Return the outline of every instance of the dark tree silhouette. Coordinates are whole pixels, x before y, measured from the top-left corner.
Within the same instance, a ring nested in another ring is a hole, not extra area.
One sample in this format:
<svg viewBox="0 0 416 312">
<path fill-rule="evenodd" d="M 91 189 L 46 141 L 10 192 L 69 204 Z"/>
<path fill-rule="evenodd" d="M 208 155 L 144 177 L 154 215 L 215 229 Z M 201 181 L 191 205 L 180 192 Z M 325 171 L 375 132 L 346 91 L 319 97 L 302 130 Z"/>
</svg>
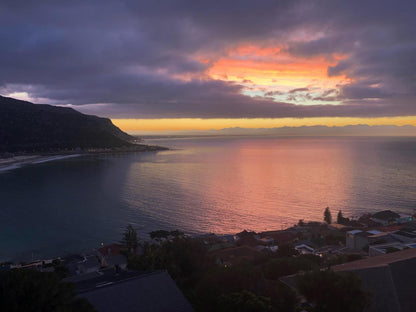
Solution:
<svg viewBox="0 0 416 312">
<path fill-rule="evenodd" d="M 326 207 L 325 211 L 324 212 L 324 221 L 328 224 L 330 224 L 332 222 L 332 218 L 331 213 L 329 209 L 329 207 Z"/>
<path fill-rule="evenodd" d="M 78 311 L 82 312 L 95 311 L 94 307 L 85 299 L 77 298 L 75 290 L 72 284 L 61 282 L 57 274 L 49 272 L 41 272 L 33 270 L 16 269 L 14 270 L 0 273 L 0 311 L 43 311 L 47 312 L 58 311 Z"/>
<path fill-rule="evenodd" d="M 329 270 L 325 271 L 321 271 L 317 270 L 297 276 L 297 284 L 298 290 L 307 300 L 315 305 L 314 311 L 324 312 L 329 311 L 348 312 L 363 311 L 365 307 L 369 305 L 369 294 L 361 289 L 361 281 L 357 276 L 350 272 L 337 273 Z"/>
<path fill-rule="evenodd" d="M 125 232 L 123 233 L 123 237 L 121 241 L 122 246 L 127 250 L 127 253 L 134 253 L 136 250 L 138 246 L 138 239 L 136 230 L 135 230 L 131 224 L 129 224 L 126 228 Z"/>
<path fill-rule="evenodd" d="M 250 291 L 244 290 L 243 291 L 231 293 L 226 295 L 222 295 L 219 299 L 220 305 L 219 304 L 220 311 L 230 311 L 253 312 L 264 312 L 271 311 L 272 307 L 270 298 L 265 297 L 256 295 Z"/>
</svg>

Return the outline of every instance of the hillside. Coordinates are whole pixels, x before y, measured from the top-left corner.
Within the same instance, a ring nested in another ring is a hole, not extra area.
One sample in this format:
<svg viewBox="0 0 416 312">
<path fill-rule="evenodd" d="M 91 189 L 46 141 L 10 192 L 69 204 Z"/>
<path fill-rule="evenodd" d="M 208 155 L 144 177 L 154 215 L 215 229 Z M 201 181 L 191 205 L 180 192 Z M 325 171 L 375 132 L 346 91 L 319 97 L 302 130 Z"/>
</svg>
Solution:
<svg viewBox="0 0 416 312">
<path fill-rule="evenodd" d="M 83 149 L 90 148 L 111 148 L 131 146 L 134 138 L 125 133 L 111 123 L 110 119 L 89 115 L 85 115 L 70 108 L 66 108 L 47 105 L 35 104 L 28 102 L 0 96 L 0 152 L 45 152 L 79 148 Z"/>
</svg>

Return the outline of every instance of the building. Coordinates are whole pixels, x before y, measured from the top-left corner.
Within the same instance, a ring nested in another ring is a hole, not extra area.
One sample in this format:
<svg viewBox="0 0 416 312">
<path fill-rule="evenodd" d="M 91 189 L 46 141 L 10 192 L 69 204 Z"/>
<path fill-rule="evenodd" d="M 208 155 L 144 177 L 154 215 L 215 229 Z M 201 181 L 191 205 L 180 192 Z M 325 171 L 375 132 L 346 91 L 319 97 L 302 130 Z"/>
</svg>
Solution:
<svg viewBox="0 0 416 312">
<path fill-rule="evenodd" d="M 336 272 L 351 272 L 357 275 L 362 281 L 362 289 L 369 293 L 372 304 L 363 311 L 366 312 L 416 312 L 416 248 L 414 248 L 378 256 L 350 262 L 334 266 L 331 269 Z M 296 279 L 296 275 L 283 276 L 279 280 L 293 289 L 297 289 Z"/>
<path fill-rule="evenodd" d="M 391 243 L 373 245 L 369 247 L 369 256 L 371 257 L 378 256 L 394 252 L 411 248 L 416 248 L 416 243 L 407 244 L 400 242 L 389 242 Z"/>
<path fill-rule="evenodd" d="M 351 230 L 353 231 L 348 231 L 346 234 L 346 246 L 348 249 L 355 250 L 362 250 L 369 246 L 371 239 L 382 233 L 383 232 L 381 232 L 377 230 L 366 231 L 356 230 Z"/>
<path fill-rule="evenodd" d="M 98 257 L 102 267 L 113 267 L 121 269 L 126 269 L 127 265 L 127 260 L 125 256 L 122 252 L 123 250 L 122 246 L 119 244 L 111 244 L 98 249 L 97 254 Z"/>
<path fill-rule="evenodd" d="M 126 273 L 126 277 L 120 278 L 120 276 L 111 275 L 98 277 L 75 285 L 79 292 L 78 296 L 85 298 L 95 307 L 98 312 L 126 312 L 135 311 L 148 312 L 152 311 L 181 312 L 193 311 L 192 307 L 166 271 L 145 274 L 135 275 L 131 276 Z"/>
<path fill-rule="evenodd" d="M 366 312 L 389 312 L 393 311 L 398 312 L 410 312 L 416 311 L 416 249 L 405 250 L 351 262 L 332 267 L 333 271 L 340 272 L 347 271 L 352 272 L 358 275 L 362 281 L 364 289 L 372 293 L 372 306 L 367 309 Z"/>
<path fill-rule="evenodd" d="M 371 220 L 372 220 L 380 224 L 385 225 L 397 223 L 400 223 L 398 224 L 409 222 L 413 220 L 412 216 L 407 214 L 401 214 L 394 212 L 390 210 L 386 210 L 384 211 L 378 212 L 372 215 Z"/>
<path fill-rule="evenodd" d="M 302 254 L 311 254 L 315 252 L 315 247 L 310 244 L 306 243 L 302 243 L 295 246 L 295 250 Z"/>
<path fill-rule="evenodd" d="M 394 233 L 394 236 L 400 240 L 410 243 L 412 242 L 416 242 L 416 222 L 412 222 L 408 223 L 403 227 Z"/>
</svg>

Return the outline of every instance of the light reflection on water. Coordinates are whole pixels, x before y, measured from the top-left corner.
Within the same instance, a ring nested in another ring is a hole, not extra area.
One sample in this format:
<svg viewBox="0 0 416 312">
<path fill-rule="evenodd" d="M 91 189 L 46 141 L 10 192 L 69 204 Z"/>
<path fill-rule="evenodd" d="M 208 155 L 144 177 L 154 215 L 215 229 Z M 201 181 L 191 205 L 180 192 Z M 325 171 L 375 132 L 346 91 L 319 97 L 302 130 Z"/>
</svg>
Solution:
<svg viewBox="0 0 416 312">
<path fill-rule="evenodd" d="M 324 208 L 330 206 L 334 218 L 339 209 L 348 216 L 384 209 L 409 212 L 416 207 L 416 140 L 409 139 L 257 138 L 200 138 L 196 139 L 157 140 L 148 142 L 174 148 L 164 152 L 76 158 L 27 167 L 0 174 L 0 260 L 16 257 L 26 257 L 33 252 L 38 257 L 90 249 L 104 243 L 117 241 L 126 225 L 131 222 L 143 237 L 150 231 L 158 229 L 179 229 L 194 233 L 214 232 L 219 233 L 235 233 L 247 228 L 256 231 L 275 229 L 292 225 L 300 219 L 321 221 Z"/>
</svg>

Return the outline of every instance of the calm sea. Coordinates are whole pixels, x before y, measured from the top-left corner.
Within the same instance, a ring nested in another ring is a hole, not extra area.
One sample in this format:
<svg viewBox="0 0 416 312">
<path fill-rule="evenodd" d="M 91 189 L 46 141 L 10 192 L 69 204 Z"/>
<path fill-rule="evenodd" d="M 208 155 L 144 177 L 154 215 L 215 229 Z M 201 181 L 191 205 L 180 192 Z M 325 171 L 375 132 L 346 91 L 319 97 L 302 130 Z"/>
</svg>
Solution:
<svg viewBox="0 0 416 312">
<path fill-rule="evenodd" d="M 73 252 L 87 252 L 102 244 L 118 241 L 127 224 L 133 224 L 142 238 L 146 238 L 148 232 L 158 229 L 179 229 L 189 233 L 235 233 L 245 229 L 258 231 L 280 229 L 297 223 L 299 219 L 322 220 L 325 207 L 330 206 L 334 219 L 339 209 L 347 216 L 358 216 L 363 213 L 387 209 L 410 213 L 416 208 L 416 138 L 280 138 L 258 137 L 212 137 L 150 140 L 146 143 L 170 147 L 171 151 L 104 156 L 85 156 L 29 166 L 0 173 L 0 261 L 42 258 L 63 255 Z"/>
</svg>

